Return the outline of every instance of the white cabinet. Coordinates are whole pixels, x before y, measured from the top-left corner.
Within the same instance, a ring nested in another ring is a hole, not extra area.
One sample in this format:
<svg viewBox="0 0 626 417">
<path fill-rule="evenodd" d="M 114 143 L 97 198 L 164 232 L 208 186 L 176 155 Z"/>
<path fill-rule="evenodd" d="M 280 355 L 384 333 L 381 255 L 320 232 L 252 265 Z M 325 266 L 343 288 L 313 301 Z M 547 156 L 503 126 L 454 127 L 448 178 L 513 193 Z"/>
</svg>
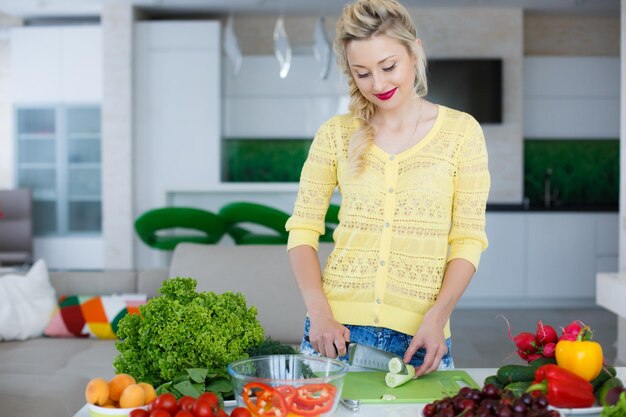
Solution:
<svg viewBox="0 0 626 417">
<path fill-rule="evenodd" d="M 491 307 L 537 307 L 541 308 L 595 306 L 595 277 L 598 272 L 617 272 L 618 235 L 618 213 L 522 212 L 487 212 L 487 231 L 489 239 L 489 246 L 482 256 L 478 271 L 460 302 L 459 306 L 484 308 Z"/>
<path fill-rule="evenodd" d="M 327 80 L 320 79 L 318 63 L 312 55 L 297 55 L 293 57 L 289 74 L 284 80 L 279 77 L 279 66 L 274 56 L 257 55 L 243 57 L 241 71 L 235 76 L 231 75 L 228 64 L 224 66 L 224 126 L 223 133 L 226 138 L 312 138 L 320 125 L 335 114 L 347 112 L 348 94 L 347 82 L 333 62 Z"/>
<path fill-rule="evenodd" d="M 578 298 L 593 297 L 595 285 L 596 247 L 595 241 L 596 231 L 595 216 L 587 214 L 555 213 L 542 214 L 536 213 L 528 217 L 528 266 L 527 281 L 528 285 L 527 296 L 534 298 Z"/>
<path fill-rule="evenodd" d="M 134 114 L 135 129 L 134 136 L 134 217 L 147 210 L 166 205 L 166 191 L 188 189 L 209 189 L 219 183 L 220 163 L 221 114 L 221 75 L 220 23 L 216 21 L 149 21 L 135 23 Z M 142 268 L 164 262 L 160 254 L 136 241 L 136 266 Z"/>
<path fill-rule="evenodd" d="M 487 216 L 486 230 L 489 242 L 487 250 L 482 254 L 479 268 L 465 294 L 463 299 L 478 298 L 485 298 L 500 302 L 505 299 L 517 298 L 519 294 L 525 294 L 525 282 L 526 269 L 525 256 L 526 250 L 525 240 L 527 215 L 520 213 L 506 213 L 490 212 Z"/>
<path fill-rule="evenodd" d="M 88 102 L 99 103 L 102 97 L 102 42 L 100 26 L 94 25 L 64 27 L 59 26 L 47 27 L 21 27 L 11 29 L 12 94 L 14 103 L 84 103 Z"/>
<path fill-rule="evenodd" d="M 532 138 L 619 138 L 619 113 L 620 57 L 596 57 L 534 56 L 524 58 L 524 136 Z"/>
<path fill-rule="evenodd" d="M 135 23 L 135 35 L 136 65 L 134 73 L 135 85 L 135 170 L 136 208 L 140 212 L 146 209 L 165 204 L 166 191 L 174 189 L 205 189 L 217 184 L 219 177 L 219 144 L 221 136 L 220 77 L 220 25 L 218 21 L 154 21 Z"/>
</svg>

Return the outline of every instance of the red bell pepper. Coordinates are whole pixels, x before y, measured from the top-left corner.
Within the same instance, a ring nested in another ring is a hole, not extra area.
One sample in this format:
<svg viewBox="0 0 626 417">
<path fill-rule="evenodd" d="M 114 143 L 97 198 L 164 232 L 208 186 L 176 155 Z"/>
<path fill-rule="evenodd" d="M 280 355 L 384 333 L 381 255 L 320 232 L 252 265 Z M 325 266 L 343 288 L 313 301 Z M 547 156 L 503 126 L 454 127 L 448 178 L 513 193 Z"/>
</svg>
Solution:
<svg viewBox="0 0 626 417">
<path fill-rule="evenodd" d="M 291 412 L 297 415 L 305 417 L 312 416 L 317 416 L 328 412 L 332 409 L 336 392 L 336 387 L 328 383 L 322 383 L 320 384 L 310 384 L 302 386 L 296 389 L 296 394 L 294 399 L 289 406 Z"/>
<path fill-rule="evenodd" d="M 267 385 L 262 383 L 251 382 L 245 385 L 243 391 L 242 395 L 244 402 L 249 410 L 254 414 L 260 417 L 282 417 L 286 416 L 288 412 L 288 408 L 285 400 L 278 391 Z"/>
<path fill-rule="evenodd" d="M 547 394 L 549 404 L 555 407 L 564 408 L 587 408 L 593 405 L 595 400 L 593 390 L 591 383 L 571 372 L 563 368 L 553 364 L 548 364 L 538 368 L 535 374 L 535 380 L 527 390 L 527 392 L 539 392 Z"/>
</svg>

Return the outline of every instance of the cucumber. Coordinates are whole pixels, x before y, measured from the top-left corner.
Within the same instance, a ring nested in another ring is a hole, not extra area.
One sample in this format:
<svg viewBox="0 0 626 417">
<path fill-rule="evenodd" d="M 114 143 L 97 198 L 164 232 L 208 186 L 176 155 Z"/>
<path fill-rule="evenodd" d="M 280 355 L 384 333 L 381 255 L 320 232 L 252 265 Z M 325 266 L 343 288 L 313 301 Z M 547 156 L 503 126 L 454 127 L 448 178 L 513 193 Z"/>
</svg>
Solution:
<svg viewBox="0 0 626 417">
<path fill-rule="evenodd" d="M 501 388 L 504 386 L 503 385 L 499 380 L 497 376 L 498 375 L 491 375 L 487 377 L 486 377 L 483 385 L 492 384 L 496 386 L 497 388 Z"/>
<path fill-rule="evenodd" d="M 557 363 L 556 358 L 551 358 L 544 357 L 533 360 L 529 364 L 529 366 L 533 367 L 535 369 L 547 364 L 555 364 Z"/>
<path fill-rule="evenodd" d="M 534 381 L 535 376 L 536 368 L 530 366 L 516 365 L 505 365 L 498 369 L 497 374 L 498 380 L 502 383 L 506 385 L 514 382 L 527 381 Z"/>
<path fill-rule="evenodd" d="M 601 405 L 604 406 L 608 405 L 606 397 L 609 390 L 616 387 L 623 387 L 623 383 L 620 379 L 616 377 L 612 377 L 603 383 L 598 393 L 598 399 Z"/>
<path fill-rule="evenodd" d="M 390 372 L 386 374 L 385 378 L 385 382 L 388 387 L 393 388 L 397 387 L 406 383 L 412 379 L 415 375 L 415 368 L 411 365 L 407 364 L 406 366 L 408 373 L 406 374 L 394 373 Z"/>
<path fill-rule="evenodd" d="M 605 382 L 611 378 L 616 376 L 616 370 L 613 366 L 609 365 L 604 365 L 600 373 L 596 378 L 591 381 L 593 388 L 594 393 L 597 393 L 600 388 Z"/>
<path fill-rule="evenodd" d="M 406 366 L 402 360 L 402 359 L 396 357 L 389 360 L 388 367 L 390 373 L 394 373 L 396 374 L 401 373 L 406 374 L 406 370 L 407 370 Z"/>
<path fill-rule="evenodd" d="M 519 382 L 514 382 L 506 385 L 505 384 L 504 389 L 509 390 L 517 397 L 521 397 L 532 383 L 532 381 L 517 381 Z"/>
</svg>

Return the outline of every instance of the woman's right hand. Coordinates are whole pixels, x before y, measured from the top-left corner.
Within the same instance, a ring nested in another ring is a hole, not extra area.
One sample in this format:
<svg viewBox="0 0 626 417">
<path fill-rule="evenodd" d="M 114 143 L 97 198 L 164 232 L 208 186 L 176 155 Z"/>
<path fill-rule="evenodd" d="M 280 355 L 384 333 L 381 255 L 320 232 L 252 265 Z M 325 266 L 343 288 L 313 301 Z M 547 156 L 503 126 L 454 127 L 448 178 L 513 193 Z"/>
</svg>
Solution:
<svg viewBox="0 0 626 417">
<path fill-rule="evenodd" d="M 310 318 L 309 340 L 314 349 L 324 356 L 331 358 L 335 358 L 339 356 L 344 356 L 347 352 L 345 343 L 350 341 L 350 330 L 332 318 Z"/>
</svg>

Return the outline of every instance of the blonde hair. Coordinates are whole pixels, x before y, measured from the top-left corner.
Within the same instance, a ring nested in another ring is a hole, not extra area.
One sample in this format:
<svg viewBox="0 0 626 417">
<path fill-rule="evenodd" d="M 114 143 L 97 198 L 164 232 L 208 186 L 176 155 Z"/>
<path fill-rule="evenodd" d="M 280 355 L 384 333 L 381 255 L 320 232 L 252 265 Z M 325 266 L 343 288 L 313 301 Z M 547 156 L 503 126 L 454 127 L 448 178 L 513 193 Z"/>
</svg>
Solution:
<svg viewBox="0 0 626 417">
<path fill-rule="evenodd" d="M 361 173 L 364 167 L 364 156 L 375 137 L 375 129 L 370 125 L 370 121 L 375 111 L 375 105 L 366 99 L 359 90 L 349 68 L 346 53 L 346 46 L 350 41 L 369 39 L 377 35 L 384 34 L 396 40 L 407 48 L 408 54 L 415 58 L 416 64 L 416 72 L 414 86 L 417 96 L 422 97 L 427 94 L 426 59 L 423 49 L 416 41 L 417 37 L 416 29 L 410 15 L 404 6 L 394 0 L 359 0 L 344 7 L 343 12 L 336 25 L 336 35 L 333 46 L 339 67 L 348 77 L 350 98 L 349 109 L 352 114 L 362 122 L 359 128 L 355 131 L 350 139 L 348 149 L 348 164 L 350 173 L 357 175 Z"/>
</svg>

